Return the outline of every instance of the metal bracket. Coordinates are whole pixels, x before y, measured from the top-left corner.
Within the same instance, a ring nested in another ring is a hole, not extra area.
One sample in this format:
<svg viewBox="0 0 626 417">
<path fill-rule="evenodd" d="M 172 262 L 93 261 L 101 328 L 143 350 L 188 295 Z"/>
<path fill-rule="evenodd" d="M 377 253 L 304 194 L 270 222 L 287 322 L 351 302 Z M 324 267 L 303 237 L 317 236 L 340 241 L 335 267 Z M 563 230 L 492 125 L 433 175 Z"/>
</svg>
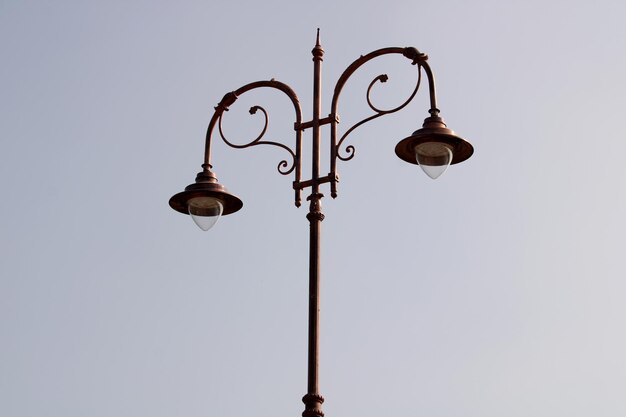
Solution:
<svg viewBox="0 0 626 417">
<path fill-rule="evenodd" d="M 318 120 L 317 125 L 320 126 L 332 123 L 339 123 L 340 120 L 338 115 L 331 114 L 327 117 Z M 299 130 L 305 130 L 314 126 L 314 121 L 307 121 L 309 122 L 294 123 L 294 130 L 298 131 Z"/>
<path fill-rule="evenodd" d="M 339 182 L 339 175 L 330 173 L 323 177 L 318 178 L 317 180 L 313 179 L 305 181 L 293 181 L 293 190 L 301 190 L 306 188 L 311 187 L 316 184 L 322 184 L 331 182 L 334 183 Z"/>
</svg>

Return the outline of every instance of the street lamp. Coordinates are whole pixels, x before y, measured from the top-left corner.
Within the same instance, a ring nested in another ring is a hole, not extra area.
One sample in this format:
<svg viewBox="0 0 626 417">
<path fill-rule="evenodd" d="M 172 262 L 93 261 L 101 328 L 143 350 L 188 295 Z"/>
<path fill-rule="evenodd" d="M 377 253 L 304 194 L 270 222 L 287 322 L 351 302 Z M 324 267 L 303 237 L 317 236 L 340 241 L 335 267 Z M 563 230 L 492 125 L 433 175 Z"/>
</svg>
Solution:
<svg viewBox="0 0 626 417">
<path fill-rule="evenodd" d="M 319 323 L 319 277 L 320 229 L 324 216 L 322 212 L 320 186 L 329 182 L 332 197 L 336 199 L 338 181 L 337 160 L 347 161 L 353 158 L 355 149 L 352 145 L 342 148 L 344 141 L 348 135 L 361 125 L 378 117 L 401 110 L 414 98 L 421 84 L 422 70 L 426 74 L 429 90 L 430 103 L 429 116 L 425 120 L 422 127 L 398 143 L 395 148 L 396 156 L 409 163 L 419 165 L 429 177 L 436 179 L 452 164 L 457 164 L 469 158 L 473 152 L 473 146 L 450 130 L 439 115 L 440 111 L 437 107 L 434 77 L 427 61 L 428 57 L 413 47 L 391 47 L 376 50 L 358 58 L 343 72 L 336 84 L 331 103 L 331 113 L 326 117 L 321 117 L 321 68 L 324 52 L 320 44 L 318 28 L 316 44 L 312 51 L 314 66 L 313 118 L 309 121 L 303 121 L 298 97 L 288 85 L 275 80 L 253 82 L 226 94 L 216 107 L 207 129 L 204 160 L 201 172 L 197 174 L 195 182 L 169 200 L 170 207 L 184 214 L 189 214 L 201 229 L 207 230 L 213 226 L 221 216 L 233 213 L 241 209 L 243 202 L 219 183 L 211 165 L 211 139 L 216 126 L 223 141 L 232 148 L 244 148 L 260 145 L 278 146 L 289 152 L 290 160 L 282 160 L 277 167 L 280 174 L 285 175 L 294 174 L 295 206 L 301 206 L 301 191 L 310 187 L 311 192 L 307 199 L 310 203 L 307 218 L 310 224 L 309 269 L 308 352 L 308 382 L 307 393 L 302 400 L 306 406 L 302 417 L 323 417 L 321 406 L 324 400 L 319 392 L 318 381 Z M 373 105 L 370 99 L 371 88 L 378 82 L 386 82 L 388 78 L 385 74 L 379 75 L 369 85 L 367 92 L 367 102 L 373 114 L 356 123 L 338 138 L 337 129 L 339 121 L 337 110 L 339 97 L 348 78 L 361 66 L 374 58 L 390 54 L 401 54 L 417 67 L 417 83 L 409 98 L 399 106 L 389 110 L 382 110 Z M 258 137 L 244 145 L 233 144 L 225 136 L 222 129 L 222 115 L 241 95 L 256 88 L 270 88 L 279 90 L 286 94 L 293 104 L 296 118 L 294 125 L 296 139 L 294 149 L 281 143 L 262 140 L 268 125 L 267 113 L 262 106 L 253 106 L 250 110 L 251 115 L 261 111 L 265 120 L 265 125 Z M 307 128 L 312 130 L 312 172 L 310 180 L 301 180 L 302 134 Z M 330 169 L 328 175 L 320 175 L 320 126 L 330 124 Z"/>
</svg>

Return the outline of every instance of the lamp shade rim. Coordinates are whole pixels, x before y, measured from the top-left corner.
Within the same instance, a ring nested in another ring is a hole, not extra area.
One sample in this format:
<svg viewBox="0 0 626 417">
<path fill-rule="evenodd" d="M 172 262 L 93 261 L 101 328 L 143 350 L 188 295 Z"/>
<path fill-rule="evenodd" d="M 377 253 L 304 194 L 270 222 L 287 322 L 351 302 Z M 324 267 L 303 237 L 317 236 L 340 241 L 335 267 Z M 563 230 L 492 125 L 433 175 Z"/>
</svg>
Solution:
<svg viewBox="0 0 626 417">
<path fill-rule="evenodd" d="M 415 146 L 427 142 L 436 142 L 448 145 L 452 151 L 452 160 L 449 164 L 456 164 L 464 161 L 471 157 L 474 151 L 473 146 L 450 129 L 438 127 L 436 128 L 423 128 L 416 131 L 410 136 L 402 140 L 396 145 L 395 150 L 396 155 L 401 159 L 412 164 L 418 164 L 415 155 Z"/>
<path fill-rule="evenodd" d="M 223 205 L 223 210 L 222 215 L 227 215 L 239 211 L 243 206 L 242 200 L 232 194 L 223 186 L 217 183 L 197 183 L 189 185 L 183 192 L 178 193 L 170 198 L 169 204 L 172 209 L 184 214 L 189 214 L 188 207 L 189 200 L 198 197 L 210 197 L 215 198 L 221 201 Z"/>
</svg>

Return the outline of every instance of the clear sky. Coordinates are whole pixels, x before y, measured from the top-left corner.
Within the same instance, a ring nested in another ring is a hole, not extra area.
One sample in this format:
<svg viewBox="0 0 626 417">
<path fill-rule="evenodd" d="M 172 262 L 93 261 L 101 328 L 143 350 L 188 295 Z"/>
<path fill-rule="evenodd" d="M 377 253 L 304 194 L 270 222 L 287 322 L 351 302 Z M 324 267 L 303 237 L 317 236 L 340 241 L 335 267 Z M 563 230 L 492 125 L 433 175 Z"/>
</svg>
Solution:
<svg viewBox="0 0 626 417">
<path fill-rule="evenodd" d="M 320 387 L 327 416 L 530 417 L 613 417 L 626 415 L 626 297 L 624 131 L 626 116 L 626 4 L 622 1 L 324 1 L 312 2 L 0 1 L 0 417 L 46 417 L 299 416 L 306 387 L 307 209 L 293 207 L 292 177 L 279 176 L 275 167 L 286 154 L 277 148 L 233 150 L 215 141 L 214 167 L 221 181 L 244 200 L 244 208 L 205 233 L 167 205 L 168 199 L 192 181 L 202 162 L 203 136 L 213 108 L 225 93 L 251 81 L 275 78 L 290 85 L 299 94 L 306 120 L 311 117 L 312 65 L 310 52 L 319 26 L 324 54 L 323 114 L 329 114 L 331 92 L 339 75 L 357 56 L 386 46 L 414 46 L 428 55 L 438 83 L 440 109 L 449 126 L 475 145 L 476 154 L 435 181 L 394 156 L 394 145 L 420 126 L 427 113 L 425 90 L 404 110 L 360 127 L 348 140 L 358 150 L 354 160 L 340 164 L 339 198 L 323 200 Z M 399 103 L 409 94 L 415 74 L 404 58 L 389 58 L 362 69 L 346 87 L 339 108 L 343 129 L 366 115 L 365 86 L 383 71 L 391 80 L 375 89 L 374 98 L 382 107 Z M 270 114 L 269 138 L 293 144 L 293 111 L 279 94 L 250 95 L 225 115 L 224 126 L 233 140 L 243 144 L 260 127 L 260 117 L 247 115 L 248 106 L 261 103 Z M 328 131 L 322 131 L 326 155 Z"/>
</svg>

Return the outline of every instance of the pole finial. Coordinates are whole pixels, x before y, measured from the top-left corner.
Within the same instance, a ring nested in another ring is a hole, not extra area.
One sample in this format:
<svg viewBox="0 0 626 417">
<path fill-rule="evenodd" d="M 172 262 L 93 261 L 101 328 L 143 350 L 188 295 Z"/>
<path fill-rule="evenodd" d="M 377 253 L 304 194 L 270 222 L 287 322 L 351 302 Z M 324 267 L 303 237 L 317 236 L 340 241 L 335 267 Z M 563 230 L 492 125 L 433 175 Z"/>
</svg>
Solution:
<svg viewBox="0 0 626 417">
<path fill-rule="evenodd" d="M 316 44 L 311 52 L 313 53 L 314 59 L 319 59 L 321 60 L 324 53 L 324 51 L 320 43 L 320 30 L 318 27 L 317 29 Z"/>
</svg>

